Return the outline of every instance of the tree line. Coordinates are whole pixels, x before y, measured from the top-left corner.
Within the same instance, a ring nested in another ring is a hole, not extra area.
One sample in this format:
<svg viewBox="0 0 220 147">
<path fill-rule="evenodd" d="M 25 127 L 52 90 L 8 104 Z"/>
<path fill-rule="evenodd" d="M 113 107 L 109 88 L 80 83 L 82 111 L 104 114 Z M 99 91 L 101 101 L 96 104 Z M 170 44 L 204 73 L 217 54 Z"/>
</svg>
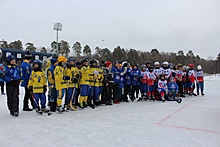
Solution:
<svg viewBox="0 0 220 147">
<path fill-rule="evenodd" d="M 201 64 L 203 68 L 206 73 L 211 74 L 220 73 L 220 52 L 217 56 L 216 59 L 204 59 L 202 58 L 198 55 L 194 55 L 193 50 L 189 50 L 186 54 L 181 50 L 180 50 L 176 52 L 160 52 L 156 49 L 152 49 L 148 51 L 142 51 L 134 49 L 125 49 L 119 46 L 113 49 L 113 51 L 107 48 L 101 48 L 97 46 L 94 50 L 94 52 L 92 52 L 92 50 L 89 45 L 84 45 L 86 46 L 82 47 L 79 41 L 75 42 L 71 48 L 69 44 L 66 40 L 61 40 L 58 44 L 58 50 L 57 47 L 57 42 L 55 41 L 51 42 L 50 47 L 51 48 L 41 47 L 37 49 L 34 45 L 33 43 L 27 43 L 25 44 L 25 48 L 23 48 L 22 41 L 18 40 L 13 42 L 7 43 L 7 41 L 3 40 L 1 41 L 0 42 L 0 47 L 5 48 L 11 48 L 15 49 L 26 50 L 35 52 L 38 51 L 46 53 L 51 53 L 57 50 L 57 53 L 64 56 L 68 57 L 71 51 L 71 49 L 74 54 L 74 57 L 79 61 L 82 57 L 95 58 L 100 61 L 108 61 L 115 62 L 116 60 L 123 61 L 127 61 L 132 64 L 133 63 L 144 64 L 146 60 L 147 61 L 150 61 L 152 64 L 157 61 L 161 63 L 164 61 L 167 61 L 174 64 L 174 65 L 180 63 L 184 65 L 189 65 L 187 64 L 192 63 L 196 66 Z"/>
</svg>

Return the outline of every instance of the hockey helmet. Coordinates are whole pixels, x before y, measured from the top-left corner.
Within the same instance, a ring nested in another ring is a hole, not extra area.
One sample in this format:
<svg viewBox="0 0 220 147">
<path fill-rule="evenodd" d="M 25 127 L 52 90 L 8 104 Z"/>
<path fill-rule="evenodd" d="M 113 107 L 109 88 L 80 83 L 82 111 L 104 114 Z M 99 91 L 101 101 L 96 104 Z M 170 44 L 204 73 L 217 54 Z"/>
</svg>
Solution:
<svg viewBox="0 0 220 147">
<path fill-rule="evenodd" d="M 38 64 L 39 67 L 37 68 L 41 68 L 42 66 L 42 61 L 37 59 L 38 60 L 34 60 L 33 62 L 33 66 L 32 64 L 33 68 L 35 64 Z"/>
<path fill-rule="evenodd" d="M 197 68 L 197 70 L 202 70 L 202 66 L 200 65 L 198 65 Z"/>
<path fill-rule="evenodd" d="M 67 59 L 63 56 L 59 56 L 58 58 L 58 62 L 62 62 L 66 63 L 67 61 Z"/>
</svg>

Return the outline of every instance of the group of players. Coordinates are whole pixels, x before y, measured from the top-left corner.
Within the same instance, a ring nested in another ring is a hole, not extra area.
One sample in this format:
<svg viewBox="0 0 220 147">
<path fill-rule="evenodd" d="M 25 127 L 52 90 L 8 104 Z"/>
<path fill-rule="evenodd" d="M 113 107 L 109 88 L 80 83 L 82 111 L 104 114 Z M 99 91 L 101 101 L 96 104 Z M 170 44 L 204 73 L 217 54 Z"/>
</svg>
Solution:
<svg viewBox="0 0 220 147">
<path fill-rule="evenodd" d="M 80 62 L 76 62 L 73 57 L 66 58 L 63 56 L 54 56 L 48 61 L 46 72 L 42 69 L 42 61 L 38 60 L 34 60 L 31 67 L 31 55 L 27 53 L 21 67 L 16 66 L 16 58 L 12 55 L 7 56 L 7 64 L 1 77 L 6 83 L 7 102 L 9 111 L 12 116 L 19 116 L 19 85 L 25 88 L 23 111 L 33 111 L 29 107 L 28 102 L 30 99 L 32 107 L 39 113 L 40 112 L 46 113 L 58 111 L 59 112 L 63 112 L 70 109 L 76 111 L 78 108 L 83 109 L 89 106 L 90 107 L 94 108 L 103 104 L 107 105 L 118 104 L 123 101 L 126 102 L 133 101 L 137 98 L 137 101 L 147 100 L 170 101 L 176 101 L 181 104 L 182 99 L 179 97 L 185 97 L 186 94 L 197 96 L 198 94 L 204 95 L 204 84 L 203 71 L 200 65 L 197 66 L 197 70 L 194 69 L 194 65 L 182 66 L 180 63 L 173 67 L 173 64 L 166 61 L 162 63 L 156 62 L 153 65 L 148 61 L 140 67 L 136 62 L 130 65 L 127 61 L 121 62 L 117 61 L 114 63 L 107 61 L 100 64 L 98 60 L 94 59 L 83 58 Z M 46 94 L 48 90 L 48 105 L 50 109 L 46 109 Z M 197 93 L 194 92 L 196 82 Z"/>
</svg>

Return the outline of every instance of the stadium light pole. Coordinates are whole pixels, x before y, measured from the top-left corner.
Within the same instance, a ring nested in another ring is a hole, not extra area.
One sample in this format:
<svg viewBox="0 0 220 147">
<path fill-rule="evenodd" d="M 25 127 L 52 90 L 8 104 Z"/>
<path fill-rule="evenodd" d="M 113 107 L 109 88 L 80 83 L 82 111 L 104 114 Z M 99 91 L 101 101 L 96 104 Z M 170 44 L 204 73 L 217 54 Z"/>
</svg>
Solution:
<svg viewBox="0 0 220 147">
<path fill-rule="evenodd" d="M 56 35 L 57 39 L 56 37 L 57 45 L 55 52 L 57 53 L 58 51 L 58 32 L 61 31 L 62 31 L 62 24 L 57 22 L 57 23 L 54 24 L 54 28 L 52 29 L 57 31 L 57 37 Z"/>
</svg>

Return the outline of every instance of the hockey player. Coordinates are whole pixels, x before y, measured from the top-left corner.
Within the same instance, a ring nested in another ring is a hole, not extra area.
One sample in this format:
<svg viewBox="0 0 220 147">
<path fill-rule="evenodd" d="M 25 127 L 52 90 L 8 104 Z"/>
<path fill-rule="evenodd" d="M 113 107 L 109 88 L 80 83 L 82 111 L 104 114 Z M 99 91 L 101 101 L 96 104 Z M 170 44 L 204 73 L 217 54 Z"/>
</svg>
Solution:
<svg viewBox="0 0 220 147">
<path fill-rule="evenodd" d="M 197 66 L 196 77 L 196 83 L 197 91 L 197 95 L 199 95 L 199 90 L 201 90 L 201 94 L 204 95 L 204 76 L 202 68 L 202 66 L 200 65 Z"/>
<path fill-rule="evenodd" d="M 166 80 L 169 81 L 169 79 L 171 75 L 171 71 L 168 65 L 169 64 L 166 60 L 164 63 L 163 61 L 162 72 L 163 76 L 164 75 Z"/>
<path fill-rule="evenodd" d="M 64 75 L 64 68 L 67 61 L 65 57 L 63 56 L 59 56 L 58 59 L 58 64 L 55 69 L 54 72 L 55 82 L 57 93 L 57 108 L 56 110 L 60 112 L 62 112 L 66 109 L 63 107 L 62 108 L 62 103 L 65 92 L 65 90 L 67 87 L 66 80 L 68 80 L 71 78 L 69 77 Z"/>
<path fill-rule="evenodd" d="M 194 93 L 193 92 L 195 88 L 195 79 L 196 79 L 195 75 L 196 77 L 194 69 L 194 64 L 189 64 L 188 78 L 190 83 L 190 88 L 189 92 L 190 90 L 190 95 L 198 96 Z"/>
<path fill-rule="evenodd" d="M 21 79 L 22 77 L 21 83 L 21 87 L 24 87 L 25 89 L 25 93 L 23 103 L 23 111 L 32 111 L 32 109 L 30 109 L 28 105 L 30 99 L 32 107 L 35 108 L 34 102 L 32 98 L 29 90 L 27 86 L 28 86 L 28 82 L 31 74 L 31 70 L 32 71 L 30 63 L 32 56 L 28 51 L 25 55 L 25 61 L 24 59 L 21 65 Z"/>
<path fill-rule="evenodd" d="M 156 100 L 155 99 L 154 90 L 155 92 L 154 87 L 154 81 L 156 80 L 156 76 L 155 75 L 153 66 L 150 66 L 148 69 L 149 71 L 147 75 L 148 87 L 148 98 L 152 100 Z"/>
<path fill-rule="evenodd" d="M 139 98 L 138 94 L 139 96 L 140 85 L 139 80 L 141 73 L 139 69 L 138 68 L 139 65 L 135 63 L 134 63 L 132 67 L 131 75 L 132 79 L 132 91 L 131 95 L 132 99 L 131 99 L 132 101 L 136 98 L 138 99 Z M 135 96 L 136 93 L 136 97 Z"/>
<path fill-rule="evenodd" d="M 35 107 L 37 108 L 39 105 L 39 99 L 41 104 L 41 108 L 40 110 L 43 112 L 49 112 L 49 111 L 46 107 L 46 96 L 45 94 L 47 90 L 46 77 L 45 72 L 41 69 L 42 65 L 42 62 L 39 60 L 34 60 L 33 65 L 33 70 L 30 77 L 28 84 L 28 88 L 29 88 L 31 94 L 33 94 L 33 96 L 35 99 L 37 104 L 35 104 Z M 39 112 L 39 110 L 40 109 L 36 109 L 36 111 Z"/>
<path fill-rule="evenodd" d="M 167 88 L 168 86 L 168 98 L 170 101 L 174 101 L 172 100 L 179 102 L 177 103 L 181 103 L 182 99 L 176 97 L 178 97 L 178 86 L 176 82 L 174 81 L 174 77 L 171 77 L 170 79 L 170 83 L 169 81 Z"/>
<path fill-rule="evenodd" d="M 120 103 L 118 99 L 119 86 L 121 77 L 121 72 L 122 72 L 120 68 L 119 69 L 120 63 L 121 62 L 117 61 L 116 60 L 115 65 L 112 69 L 113 76 L 114 80 L 114 84 L 113 95 L 113 99 L 115 104 L 119 104 Z"/>
<path fill-rule="evenodd" d="M 75 111 L 77 110 L 76 103 L 78 87 L 78 82 L 80 78 L 80 73 L 78 69 L 76 68 L 75 63 L 75 59 L 73 57 L 69 57 L 67 61 L 68 65 L 67 63 L 67 68 L 65 70 L 65 76 L 70 77 L 70 80 L 67 80 L 67 85 L 68 87 L 67 92 L 67 96 L 65 101 L 65 105 L 66 105 L 71 108 L 71 109 Z"/>
<path fill-rule="evenodd" d="M 146 65 L 142 65 L 141 68 L 141 72 L 139 80 L 140 80 L 140 86 L 141 98 L 138 99 L 138 101 L 142 101 L 142 99 L 147 100 L 147 88 L 148 90 L 147 85 L 147 76 L 148 72 L 146 70 Z"/>
<path fill-rule="evenodd" d="M 178 64 L 177 68 L 178 68 L 176 71 L 176 78 L 179 89 L 180 97 L 185 97 L 183 93 L 184 92 L 183 87 L 183 76 L 184 74 L 182 68 L 182 64 Z"/>
<path fill-rule="evenodd" d="M 128 67 L 128 64 L 125 60 L 122 64 L 122 65 L 125 69 L 126 66 L 127 70 L 126 73 L 124 75 L 124 94 L 123 99 L 125 102 L 129 102 L 128 99 L 128 94 L 130 97 L 131 93 L 131 68 Z"/>
<path fill-rule="evenodd" d="M 162 75 L 162 70 L 160 66 L 160 63 L 159 62 L 155 62 L 154 65 L 155 66 L 154 71 L 156 78 L 154 85 L 155 94 L 155 98 L 158 99 L 159 98 L 159 94 L 157 88 L 158 90 L 158 82 L 160 78 L 161 73 Z"/>
<path fill-rule="evenodd" d="M 0 79 L 1 93 L 3 95 L 5 95 L 4 90 L 4 84 L 5 86 L 4 81 L 1 77 L 3 76 L 4 67 L 1 63 L 0 65 Z"/>
<path fill-rule="evenodd" d="M 98 80 L 100 76 L 99 73 L 97 65 L 97 60 L 95 59 L 91 59 L 90 62 L 89 78 L 90 84 L 90 88 L 89 95 L 88 104 L 92 107 L 93 107 L 92 102 L 92 100 L 97 107 L 99 104 L 99 100 L 98 96 L 99 92 L 99 80 Z"/>
<path fill-rule="evenodd" d="M 183 90 L 184 88 L 183 92 L 184 90 L 184 95 L 188 93 L 189 90 L 187 82 L 188 80 L 187 72 L 188 74 L 187 70 L 187 66 L 183 66 L 182 68 L 183 74 L 183 78 L 182 76 L 183 80 Z"/>
<path fill-rule="evenodd" d="M 8 108 L 10 112 L 10 115 L 17 117 L 19 114 L 19 85 L 21 78 L 20 74 L 20 70 L 16 64 L 16 60 L 15 56 L 11 55 L 10 54 L 7 58 L 7 66 L 5 66 L 3 75 L 2 79 L 6 82 L 6 86 L 7 102 Z"/>
<path fill-rule="evenodd" d="M 98 68 L 97 69 L 99 73 L 99 80 L 98 78 L 99 85 L 99 89 L 98 98 L 99 100 L 101 105 L 102 94 L 103 90 L 103 86 L 104 74 L 103 68 L 104 67 L 100 66 L 100 63 L 97 59 L 97 66 Z"/>
<path fill-rule="evenodd" d="M 47 74 L 48 84 L 49 90 L 48 94 L 49 100 L 50 111 L 54 112 L 56 111 L 57 99 L 57 92 L 55 82 L 54 71 L 58 62 L 56 58 L 52 58 L 50 61 L 51 65 L 49 69 L 48 67 Z"/>
<path fill-rule="evenodd" d="M 89 73 L 90 73 L 89 66 L 88 67 L 89 62 L 87 58 L 83 58 L 81 61 L 81 66 L 79 68 L 82 75 L 81 74 L 80 85 L 80 91 L 79 106 L 81 108 L 85 108 L 87 106 L 87 102 L 89 93 L 89 88 L 90 84 Z"/>
<path fill-rule="evenodd" d="M 146 61 L 145 63 L 147 72 L 148 72 L 148 69 L 151 65 L 150 61 Z"/>
<path fill-rule="evenodd" d="M 162 74 L 161 73 L 158 83 L 158 89 L 157 89 L 160 95 L 161 100 L 164 101 L 165 101 L 165 95 L 166 95 L 168 90 L 167 89 L 167 80 L 165 80 L 165 76 Z"/>
<path fill-rule="evenodd" d="M 104 72 L 104 90 L 103 88 L 104 94 L 104 98 L 103 102 L 104 101 L 106 105 L 112 105 L 112 92 L 114 87 L 114 83 L 113 74 L 111 71 L 112 67 L 112 63 L 109 61 L 108 60 L 105 64 L 106 69 L 105 67 Z"/>
</svg>

